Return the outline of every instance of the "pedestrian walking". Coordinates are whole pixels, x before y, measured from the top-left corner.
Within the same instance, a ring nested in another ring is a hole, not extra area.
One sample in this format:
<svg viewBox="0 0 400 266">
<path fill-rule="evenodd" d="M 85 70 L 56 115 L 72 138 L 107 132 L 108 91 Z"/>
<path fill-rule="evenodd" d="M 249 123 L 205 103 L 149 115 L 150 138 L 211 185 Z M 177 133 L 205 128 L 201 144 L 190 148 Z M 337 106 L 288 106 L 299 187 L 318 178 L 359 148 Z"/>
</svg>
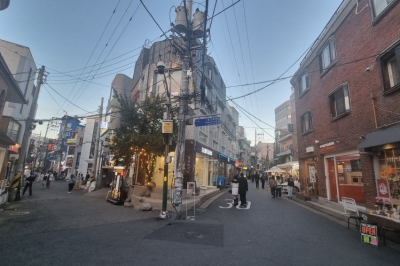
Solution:
<svg viewBox="0 0 400 266">
<path fill-rule="evenodd" d="M 48 180 L 49 179 L 49 175 L 48 173 L 44 173 L 44 175 L 42 172 L 43 177 L 42 180 L 41 188 L 45 188 Z"/>
<path fill-rule="evenodd" d="M 272 176 L 271 176 L 269 181 L 269 185 L 271 190 L 271 197 L 274 198 L 275 198 L 276 194 L 276 187 L 277 183 L 274 177 Z"/>
<path fill-rule="evenodd" d="M 259 173 L 256 171 L 254 175 L 255 182 L 256 184 L 256 188 L 259 189 L 259 185 L 260 177 Z"/>
<path fill-rule="evenodd" d="M 265 188 L 266 174 L 267 173 L 263 173 L 260 178 L 262 186 L 262 190 L 263 189 Z"/>
<path fill-rule="evenodd" d="M 287 186 L 288 196 L 288 198 L 292 199 L 290 198 L 292 198 L 292 194 L 294 185 L 294 181 L 292 175 L 289 175 Z"/>
<path fill-rule="evenodd" d="M 26 178 L 25 186 L 22 194 L 23 196 L 28 188 L 29 188 L 29 196 L 32 196 L 32 187 L 33 183 L 37 177 L 38 176 L 34 173 L 36 172 L 31 171 L 30 177 Z"/>
<path fill-rule="evenodd" d="M 85 178 L 85 183 L 86 185 L 89 179 L 90 179 L 90 175 L 88 171 Z"/>
<path fill-rule="evenodd" d="M 46 183 L 46 187 L 49 188 L 50 186 L 50 184 L 54 177 L 51 171 L 49 169 L 48 173 L 48 177 Z"/>
<path fill-rule="evenodd" d="M 247 206 L 246 194 L 248 190 L 248 180 L 244 177 L 243 173 L 240 174 L 239 183 L 239 187 L 238 192 L 240 196 L 240 199 L 241 203 L 240 207 L 242 207 L 242 208 Z"/>
<path fill-rule="evenodd" d="M 68 187 L 69 189 L 68 194 L 70 194 L 73 189 L 75 185 L 75 176 L 72 174 L 70 177 Z"/>
<path fill-rule="evenodd" d="M 239 176 L 237 173 L 233 178 L 231 182 L 232 186 L 232 194 L 234 202 L 234 206 L 236 206 L 238 205 L 238 201 L 239 185 Z"/>
<path fill-rule="evenodd" d="M 282 185 L 282 179 L 278 177 L 277 176 L 276 185 L 276 196 L 279 198 L 281 198 L 282 187 L 281 183 Z"/>
<path fill-rule="evenodd" d="M 253 184 L 254 182 L 254 173 L 252 173 L 251 175 L 250 173 L 250 178 Z"/>
</svg>

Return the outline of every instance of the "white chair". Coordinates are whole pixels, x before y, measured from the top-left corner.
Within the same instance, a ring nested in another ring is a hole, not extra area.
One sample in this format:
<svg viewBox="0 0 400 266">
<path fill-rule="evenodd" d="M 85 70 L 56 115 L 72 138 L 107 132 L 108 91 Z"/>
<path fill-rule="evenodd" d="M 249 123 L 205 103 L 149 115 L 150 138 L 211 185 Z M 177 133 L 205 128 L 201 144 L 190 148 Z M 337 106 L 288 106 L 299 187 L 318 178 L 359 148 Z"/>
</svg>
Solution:
<svg viewBox="0 0 400 266">
<path fill-rule="evenodd" d="M 342 201 L 344 208 L 345 213 L 347 213 L 348 210 L 350 214 L 350 215 L 348 218 L 348 229 L 349 227 L 349 223 L 350 219 L 354 219 L 356 223 L 356 228 L 358 229 L 362 220 L 363 220 L 362 216 L 360 216 L 358 210 L 355 200 L 351 198 L 343 197 L 342 196 Z M 353 212 L 353 214 L 355 213 L 357 215 L 352 215 Z"/>
</svg>

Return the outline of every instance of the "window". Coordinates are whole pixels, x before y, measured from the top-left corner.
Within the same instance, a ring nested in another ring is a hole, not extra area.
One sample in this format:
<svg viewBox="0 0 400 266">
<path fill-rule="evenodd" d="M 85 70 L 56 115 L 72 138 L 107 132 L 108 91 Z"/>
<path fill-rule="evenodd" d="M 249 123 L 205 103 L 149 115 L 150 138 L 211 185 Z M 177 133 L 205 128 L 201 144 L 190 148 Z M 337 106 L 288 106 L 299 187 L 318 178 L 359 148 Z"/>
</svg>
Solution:
<svg viewBox="0 0 400 266">
<path fill-rule="evenodd" d="M 207 138 L 208 136 L 202 132 L 199 132 L 199 141 L 205 144 L 207 143 Z"/>
<path fill-rule="evenodd" d="M 389 5 L 390 4 L 396 0 L 372 0 L 373 9 L 374 17 L 378 17 Z"/>
<path fill-rule="evenodd" d="M 299 94 L 301 95 L 306 91 L 309 89 L 309 77 L 307 72 L 303 73 L 303 74 L 298 81 L 299 83 Z"/>
<path fill-rule="evenodd" d="M 218 150 L 218 142 L 214 140 L 213 141 L 213 149 Z"/>
<path fill-rule="evenodd" d="M 322 51 L 319 56 L 320 64 L 320 69 L 321 73 L 327 70 L 336 60 L 336 51 L 334 39 L 333 38 L 328 41 L 328 42 L 322 50 Z"/>
<path fill-rule="evenodd" d="M 19 130 L 20 132 L 21 125 L 15 121 L 11 119 L 10 119 L 7 130 L 7 136 L 12 140 L 16 142 L 18 142 Z"/>
<path fill-rule="evenodd" d="M 400 45 L 393 49 L 383 56 L 381 62 L 383 75 L 384 92 L 391 92 L 395 90 L 400 89 L 400 69 L 399 65 L 400 59 Z"/>
<path fill-rule="evenodd" d="M 302 133 L 306 133 L 312 130 L 312 122 L 311 111 L 309 111 L 307 112 L 301 116 L 301 119 Z"/>
<path fill-rule="evenodd" d="M 350 109 L 349 91 L 348 86 L 349 85 L 346 84 L 342 85 L 338 88 L 331 94 L 329 96 L 331 114 L 331 118 L 335 118 L 343 114 L 349 113 Z"/>
<path fill-rule="evenodd" d="M 290 113 L 289 115 L 287 115 L 283 117 L 276 120 L 276 122 L 277 124 L 281 122 L 286 121 L 286 120 L 291 118 L 291 117 Z"/>
<path fill-rule="evenodd" d="M 281 109 L 275 112 L 275 115 L 278 116 L 279 116 L 279 115 L 284 113 L 290 109 L 290 106 L 286 106 Z"/>
</svg>

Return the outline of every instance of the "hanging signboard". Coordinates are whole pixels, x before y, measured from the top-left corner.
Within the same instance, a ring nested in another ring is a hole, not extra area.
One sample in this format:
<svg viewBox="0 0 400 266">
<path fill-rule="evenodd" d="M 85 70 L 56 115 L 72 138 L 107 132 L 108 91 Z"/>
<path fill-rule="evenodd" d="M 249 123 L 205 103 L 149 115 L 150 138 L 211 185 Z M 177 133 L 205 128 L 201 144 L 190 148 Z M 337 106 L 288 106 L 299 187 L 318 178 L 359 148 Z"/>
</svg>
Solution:
<svg viewBox="0 0 400 266">
<path fill-rule="evenodd" d="M 374 225 L 361 222 L 361 242 L 364 243 L 370 244 L 374 246 L 378 246 L 378 237 L 377 235 L 378 229 L 377 225 Z"/>
<path fill-rule="evenodd" d="M 378 197 L 385 198 L 389 198 L 390 196 L 390 191 L 388 181 L 387 179 L 377 179 Z"/>
</svg>

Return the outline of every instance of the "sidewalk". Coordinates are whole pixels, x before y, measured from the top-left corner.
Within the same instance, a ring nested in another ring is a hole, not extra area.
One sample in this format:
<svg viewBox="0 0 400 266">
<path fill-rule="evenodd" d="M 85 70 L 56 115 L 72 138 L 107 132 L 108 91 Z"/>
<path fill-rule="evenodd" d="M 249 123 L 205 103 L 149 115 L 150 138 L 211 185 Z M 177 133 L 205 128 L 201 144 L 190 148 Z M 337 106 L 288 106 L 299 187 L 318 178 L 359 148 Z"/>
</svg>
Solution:
<svg viewBox="0 0 400 266">
<path fill-rule="evenodd" d="M 310 201 L 305 201 L 301 196 L 297 197 L 296 193 L 292 193 L 294 194 L 292 199 L 288 199 L 286 195 L 281 198 L 291 201 L 295 204 L 300 205 L 322 215 L 329 219 L 337 222 L 341 224 L 347 228 L 348 218 L 350 215 L 349 213 L 345 213 L 343 205 L 339 203 L 330 201 L 325 198 L 318 198 L 314 200 Z M 386 246 L 399 250 L 400 250 L 400 245 L 387 239 L 386 240 Z M 354 219 L 350 219 L 350 229 L 356 230 L 356 223 Z M 358 206 L 358 210 L 362 212 L 366 212 L 366 208 Z"/>
<path fill-rule="evenodd" d="M 209 187 L 207 189 L 201 190 L 200 195 L 196 196 L 186 196 L 184 192 L 184 198 L 181 205 L 180 210 L 183 211 L 187 209 L 185 208 L 192 209 L 196 204 L 196 208 L 208 206 L 209 203 L 217 196 L 228 191 L 228 189 L 220 190 L 219 188 Z M 154 188 L 152 193 L 150 197 L 139 196 L 140 193 L 136 192 L 130 197 L 130 201 L 135 209 L 141 210 L 143 203 L 150 203 L 152 207 L 152 210 L 160 211 L 162 208 L 162 191 L 158 188 Z M 107 199 L 107 194 L 111 191 L 110 188 L 103 188 L 90 192 L 86 193 L 83 195 L 90 197 L 102 198 Z M 171 212 L 175 211 L 172 205 L 170 197 L 169 198 L 170 191 L 168 191 L 167 207 L 167 211 Z M 143 189 L 146 187 L 137 187 Z"/>
</svg>

